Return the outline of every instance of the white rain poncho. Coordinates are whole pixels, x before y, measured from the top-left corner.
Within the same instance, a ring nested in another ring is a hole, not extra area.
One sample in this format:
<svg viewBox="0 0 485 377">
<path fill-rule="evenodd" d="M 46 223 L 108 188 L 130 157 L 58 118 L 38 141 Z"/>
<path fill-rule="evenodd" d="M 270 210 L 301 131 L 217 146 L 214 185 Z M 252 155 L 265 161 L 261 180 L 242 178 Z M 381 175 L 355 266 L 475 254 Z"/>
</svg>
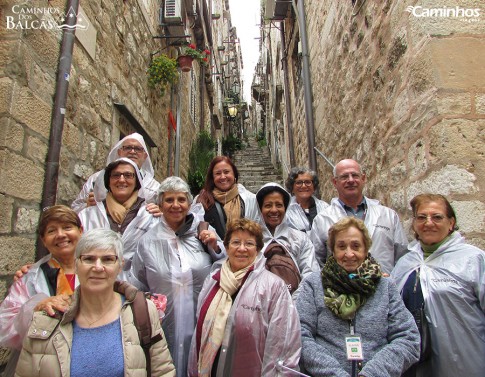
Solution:
<svg viewBox="0 0 485 377">
<path fill-rule="evenodd" d="M 145 192 L 144 197 L 147 203 L 157 203 L 159 184 L 154 178 L 154 171 L 145 141 L 141 135 L 137 133 L 133 133 L 120 140 L 112 149 L 107 157 L 106 166 L 118 159 L 119 159 L 118 150 L 126 140 L 133 139 L 139 142 L 147 152 L 148 155 L 140 170 L 143 179 L 141 182 Z M 75 200 L 72 202 L 71 208 L 78 213 L 86 207 L 86 201 L 89 195 L 89 192 L 94 191 L 96 201 L 103 201 L 106 197 L 107 191 L 103 183 L 104 169 L 91 175 L 84 184 L 82 189 Z"/>
<path fill-rule="evenodd" d="M 35 306 L 40 302 L 50 296 L 50 292 L 46 277 L 40 266 L 51 259 L 51 254 L 49 254 L 36 262 L 22 278 L 13 283 L 7 296 L 0 305 L 0 346 L 12 348 L 12 352 L 11 357 L 4 372 L 5 376 L 13 376 L 18 357 L 22 348 L 23 339 L 29 328 Z M 79 283 L 76 276 L 75 286 Z"/>
<path fill-rule="evenodd" d="M 410 245 L 410 252 L 401 258 L 392 272 L 391 276 L 396 282 L 399 291 L 401 292 L 410 274 L 420 268 L 420 281 L 425 303 L 426 316 L 430 326 L 432 352 L 431 365 L 432 371 L 425 371 L 423 376 L 464 377 L 482 377 L 485 373 L 485 252 L 471 245 L 465 243 L 465 240 L 458 232 L 454 232 L 448 241 L 444 243 L 424 261 L 419 241 Z"/>
<path fill-rule="evenodd" d="M 367 209 L 364 222 L 372 240 L 372 245 L 369 251 L 381 266 L 383 272 L 390 273 L 394 267 L 399 258 L 407 252 L 407 247 L 408 241 L 398 215 L 395 211 L 387 207 L 380 205 L 379 201 L 365 197 L 367 205 Z M 347 213 L 340 203 L 338 198 L 333 198 L 329 207 L 315 217 L 312 229 L 309 233 L 310 238 L 315 247 L 316 257 L 322 268 L 327 257 L 332 252 L 327 250 L 326 244 L 329 228 L 341 219 L 347 217 Z"/>
<path fill-rule="evenodd" d="M 273 234 L 271 234 L 264 221 L 263 216 L 258 206 L 260 222 L 263 232 L 263 237 L 264 245 L 262 250 L 263 252 L 270 243 L 275 242 L 281 245 L 287 249 L 299 270 L 302 279 L 313 271 L 319 271 L 320 268 L 316 259 L 314 247 L 310 239 L 307 234 L 298 230 L 289 227 L 286 214 L 280 225 L 277 226 Z M 263 189 L 270 186 L 277 186 L 286 192 L 281 185 L 273 183 L 263 185 L 258 192 Z"/>
<path fill-rule="evenodd" d="M 123 245 L 123 254 L 124 262 L 123 271 L 118 278 L 124 280 L 128 279 L 127 274 L 131 268 L 131 261 L 136 249 L 138 240 L 151 228 L 159 223 L 159 219 L 155 217 L 146 210 L 145 203 L 139 207 L 136 217 L 128 224 L 122 235 Z M 102 201 L 96 203 L 96 206 L 90 206 L 81 211 L 78 215 L 85 231 L 98 228 L 111 229 L 106 209 Z M 126 158 L 121 158 L 117 160 L 122 160 L 134 167 L 139 180 L 141 181 L 141 177 L 140 172 L 136 164 L 132 161 Z M 138 193 L 138 197 L 144 197 L 144 189 L 142 186 Z M 104 169 L 101 174 L 104 178 Z M 102 182 L 104 186 L 104 179 Z"/>
<path fill-rule="evenodd" d="M 306 215 L 304 210 L 296 201 L 295 195 L 290 198 L 290 203 L 286 212 L 286 216 L 288 223 L 290 227 L 304 232 L 309 232 L 312 227 Z M 323 210 L 329 206 L 329 204 L 315 197 L 313 197 L 316 206 L 317 214 L 321 213 Z"/>
<path fill-rule="evenodd" d="M 300 324 L 296 309 L 286 286 L 283 281 L 265 269 L 265 259 L 260 253 L 257 257 L 253 270 L 248 276 L 238 293 L 234 301 L 227 320 L 224 336 L 221 347 L 217 370 L 217 377 L 276 376 L 294 376 L 295 374 L 279 366 L 280 362 L 285 367 L 297 370 L 300 356 L 301 344 Z M 216 283 L 212 277 L 220 271 L 221 266 L 218 262 L 213 271 L 206 281 L 199 298 L 197 315 Z M 197 376 L 197 341 L 195 335 L 192 341 L 189 362 L 189 376 Z"/>
<path fill-rule="evenodd" d="M 213 262 L 226 257 L 225 249 L 220 238 L 217 243 L 221 251 L 218 255 L 210 247 L 206 250 L 197 237 L 197 230 L 199 222 L 203 220 L 204 211 L 202 205 L 192 206 L 184 225 L 176 233 L 170 228 L 162 215 L 160 222 L 140 239 L 137 251 L 133 257 L 131 282 L 141 289 L 167 296 L 167 305 L 165 315 L 162 321 L 162 325 L 177 372 L 177 376 L 186 376 L 187 365 L 190 343 L 195 327 L 195 320 L 197 300 L 205 279 L 209 273 Z M 211 231 L 216 231 L 210 226 Z M 193 211 L 197 212 L 194 217 Z"/>
</svg>

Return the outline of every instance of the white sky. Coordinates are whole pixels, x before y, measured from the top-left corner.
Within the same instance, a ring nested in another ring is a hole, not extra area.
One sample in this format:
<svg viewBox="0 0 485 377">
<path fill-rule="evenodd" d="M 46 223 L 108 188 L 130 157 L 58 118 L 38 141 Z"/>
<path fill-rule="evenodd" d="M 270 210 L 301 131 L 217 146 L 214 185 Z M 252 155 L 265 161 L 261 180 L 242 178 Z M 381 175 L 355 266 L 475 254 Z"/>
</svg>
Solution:
<svg viewBox="0 0 485 377">
<path fill-rule="evenodd" d="M 242 51 L 244 70 L 243 68 L 244 91 L 243 95 L 246 102 L 251 103 L 251 86 L 254 70 L 259 57 L 259 39 L 254 39 L 259 37 L 260 9 L 260 0 L 229 0 L 232 24 L 236 27 L 241 46 Z"/>
</svg>

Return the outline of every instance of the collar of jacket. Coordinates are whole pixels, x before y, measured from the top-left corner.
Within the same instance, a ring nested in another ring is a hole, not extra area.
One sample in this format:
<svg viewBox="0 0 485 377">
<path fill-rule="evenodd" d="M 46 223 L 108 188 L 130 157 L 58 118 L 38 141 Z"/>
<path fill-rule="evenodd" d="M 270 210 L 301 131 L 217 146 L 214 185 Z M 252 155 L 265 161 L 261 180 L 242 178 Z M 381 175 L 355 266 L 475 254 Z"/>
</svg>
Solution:
<svg viewBox="0 0 485 377">
<path fill-rule="evenodd" d="M 137 292 L 137 288 L 130 284 L 124 281 L 115 281 L 113 288 L 114 291 L 123 295 L 126 299 L 123 305 L 124 306 L 131 304 L 135 298 Z M 73 296 L 71 305 L 61 318 L 61 324 L 69 323 L 73 321 L 79 309 L 80 291 L 80 287 L 78 286 Z"/>
</svg>

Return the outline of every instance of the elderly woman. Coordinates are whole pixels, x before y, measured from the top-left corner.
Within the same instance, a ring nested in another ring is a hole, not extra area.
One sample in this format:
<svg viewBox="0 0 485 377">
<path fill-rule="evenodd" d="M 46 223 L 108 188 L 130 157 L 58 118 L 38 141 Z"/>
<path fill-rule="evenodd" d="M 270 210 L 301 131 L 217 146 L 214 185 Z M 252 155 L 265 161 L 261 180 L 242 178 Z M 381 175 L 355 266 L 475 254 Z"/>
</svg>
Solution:
<svg viewBox="0 0 485 377">
<path fill-rule="evenodd" d="M 136 280 L 132 282 L 145 290 L 162 294 L 167 296 L 167 309 L 162 324 L 176 368 L 178 376 L 186 376 L 187 364 L 190 343 L 194 330 L 197 299 L 205 278 L 209 273 L 213 262 L 226 256 L 223 244 L 212 227 L 207 227 L 207 223 L 203 222 L 203 210 L 201 205 L 191 207 L 192 199 L 189 187 L 185 181 L 177 177 L 168 177 L 161 183 L 159 195 L 160 205 L 163 215 L 160 222 L 139 240 L 137 252 L 133 257 L 132 274 Z"/>
<path fill-rule="evenodd" d="M 23 345 L 15 376 L 35 377 L 78 376 L 146 376 L 146 359 L 135 324 L 132 305 L 137 289 L 127 283 L 115 284 L 116 278 L 122 268 L 123 258 L 123 245 L 120 235 L 108 229 L 96 229 L 85 233 L 80 239 L 76 248 L 76 269 L 80 284 L 67 311 L 62 315 L 49 316 L 44 312 L 36 312 Z M 161 376 L 175 376 L 175 370 L 160 325 L 158 312 L 152 301 L 147 301 L 152 336 L 161 335 L 149 350 L 152 375 Z"/>
<path fill-rule="evenodd" d="M 276 244 L 288 252 L 297 268 L 301 279 L 308 275 L 313 271 L 319 271 L 318 263 L 315 257 L 314 247 L 309 238 L 306 234 L 298 230 L 289 227 L 286 214 L 290 199 L 289 193 L 280 185 L 272 182 L 264 185 L 258 191 L 256 195 L 259 209 L 261 214 L 264 242 L 263 251 L 268 258 L 269 248 Z M 289 288 L 292 293 L 298 288 L 293 284 Z M 286 284 L 291 284 L 288 280 Z"/>
<path fill-rule="evenodd" d="M 223 240 L 227 224 L 233 220 L 243 217 L 253 219 L 257 219 L 257 206 L 254 194 L 249 191 L 241 184 L 237 183 L 239 174 L 237 168 L 231 160 L 231 159 L 225 156 L 217 156 L 211 162 L 208 169 L 204 186 L 200 193 L 196 198 L 196 203 L 202 203 L 205 211 L 205 220 L 216 229 L 217 233 Z"/>
<path fill-rule="evenodd" d="M 101 228 L 110 229 L 121 234 L 124 245 L 124 257 L 125 263 L 120 279 L 126 280 L 128 272 L 131 266 L 131 261 L 139 239 L 143 235 L 159 221 L 146 211 L 145 206 L 144 191 L 141 184 L 141 177 L 140 172 L 136 164 L 128 158 L 121 158 L 107 165 L 104 174 L 104 184 L 108 191 L 106 199 L 96 203 L 96 206 L 90 206 L 80 212 L 79 216 L 86 231 L 97 228 Z"/>
<path fill-rule="evenodd" d="M 316 216 L 319 213 L 329 206 L 327 203 L 319 199 L 314 196 L 315 192 L 318 192 L 319 180 L 316 172 L 307 168 L 299 167 L 291 168 L 291 170 L 286 181 L 286 189 L 292 194 L 286 214 L 289 226 L 298 230 L 305 232 L 311 231 L 313 220 Z"/>
<path fill-rule="evenodd" d="M 419 358 L 419 333 L 411 315 L 404 305 L 395 286 L 390 278 L 382 278 L 380 267 L 368 252 L 371 242 L 367 229 L 362 221 L 353 217 L 346 217 L 332 226 L 329 231 L 328 246 L 333 252 L 320 273 L 314 273 L 302 282 L 296 304 L 300 317 L 302 332 L 302 343 L 301 364 L 312 376 L 399 376 Z"/>
<path fill-rule="evenodd" d="M 297 368 L 301 348 L 300 329 L 297 313 L 287 288 L 282 280 L 265 269 L 265 259 L 261 253 L 263 239 L 261 227 L 256 223 L 247 219 L 239 219 L 229 224 L 224 242 L 229 257 L 217 266 L 205 282 L 199 298 L 196 332 L 192 341 L 191 352 L 189 364 L 190 376 L 202 377 L 207 376 L 234 377 L 291 375 L 288 371 Z"/>
<path fill-rule="evenodd" d="M 431 351 L 430 358 L 417 365 L 410 375 L 427 376 L 459 376 L 476 377 L 485 375 L 485 252 L 467 243 L 457 230 L 455 212 L 447 199 L 443 195 L 429 194 L 421 194 L 411 199 L 411 206 L 414 217 L 412 225 L 417 241 L 409 245 L 410 251 L 398 261 L 391 275 L 396 281 L 406 306 L 415 315 L 424 310 L 428 325 Z M 423 350 L 427 348 L 423 343 Z"/>
<path fill-rule="evenodd" d="M 34 310 L 44 310 L 50 314 L 54 314 L 55 310 L 63 311 L 68 307 L 71 296 L 78 282 L 76 278 L 74 264 L 74 251 L 83 230 L 79 219 L 76 213 L 66 206 L 59 205 L 43 210 L 38 227 L 38 231 L 41 240 L 49 252 L 49 254 L 35 263 L 25 275 L 11 286 L 9 293 L 0 306 L 0 345 L 14 350 L 5 371 L 5 376 L 13 376 L 22 342 L 30 323 Z"/>
</svg>

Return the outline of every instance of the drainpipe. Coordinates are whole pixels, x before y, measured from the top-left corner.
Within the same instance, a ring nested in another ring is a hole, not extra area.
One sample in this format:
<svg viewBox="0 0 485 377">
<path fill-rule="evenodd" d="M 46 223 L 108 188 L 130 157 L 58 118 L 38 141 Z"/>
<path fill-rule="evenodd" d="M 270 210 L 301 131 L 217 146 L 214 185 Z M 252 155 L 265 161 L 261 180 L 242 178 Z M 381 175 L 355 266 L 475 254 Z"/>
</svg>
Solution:
<svg viewBox="0 0 485 377">
<path fill-rule="evenodd" d="M 177 98 L 176 129 L 175 152 L 174 172 L 174 176 L 180 176 L 180 157 L 181 139 L 180 141 L 181 135 L 181 102 L 182 80 L 182 74 L 179 70 L 179 80 L 177 94 Z"/>
<path fill-rule="evenodd" d="M 284 22 L 280 22 L 280 36 L 282 45 L 284 49 L 284 54 L 282 58 L 282 66 L 284 75 L 285 95 L 285 104 L 287 120 L 288 144 L 290 163 L 291 167 L 294 167 L 296 164 L 294 150 L 293 136 L 292 117 L 292 112 L 290 100 L 290 89 L 288 73 L 288 60 L 287 58 L 288 54 L 285 39 Z"/>
<path fill-rule="evenodd" d="M 67 17 L 66 23 L 69 27 L 63 30 L 57 76 L 54 100 L 51 121 L 49 142 L 44 179 L 43 194 L 41 204 L 41 208 L 52 206 L 56 203 L 59 169 L 60 154 L 65 113 L 68 91 L 73 49 L 75 41 L 75 27 L 77 20 L 77 15 L 79 4 L 79 0 L 69 0 L 66 6 L 67 14 L 71 8 L 75 11 L 75 17 Z M 47 252 L 39 237 L 37 238 L 36 261 L 49 253 Z"/>
<path fill-rule="evenodd" d="M 201 132 L 205 130 L 205 124 L 204 126 L 205 120 L 204 102 L 205 96 L 205 67 L 201 62 L 199 71 L 200 75 L 199 89 L 200 95 L 199 123 L 199 132 Z"/>
<path fill-rule="evenodd" d="M 309 158 L 309 168 L 312 170 L 317 171 L 316 162 L 316 154 L 314 149 L 315 145 L 315 140 L 314 119 L 312 103 L 311 84 L 310 72 L 309 57 L 308 38 L 306 26 L 305 9 L 304 0 L 299 0 L 297 6 L 295 6 L 295 0 L 293 0 L 293 5 L 295 8 L 299 27 L 302 45 L 302 55 L 303 59 L 302 61 L 303 65 L 302 69 L 304 93 L 304 99 L 306 120 L 307 138 Z"/>
</svg>

